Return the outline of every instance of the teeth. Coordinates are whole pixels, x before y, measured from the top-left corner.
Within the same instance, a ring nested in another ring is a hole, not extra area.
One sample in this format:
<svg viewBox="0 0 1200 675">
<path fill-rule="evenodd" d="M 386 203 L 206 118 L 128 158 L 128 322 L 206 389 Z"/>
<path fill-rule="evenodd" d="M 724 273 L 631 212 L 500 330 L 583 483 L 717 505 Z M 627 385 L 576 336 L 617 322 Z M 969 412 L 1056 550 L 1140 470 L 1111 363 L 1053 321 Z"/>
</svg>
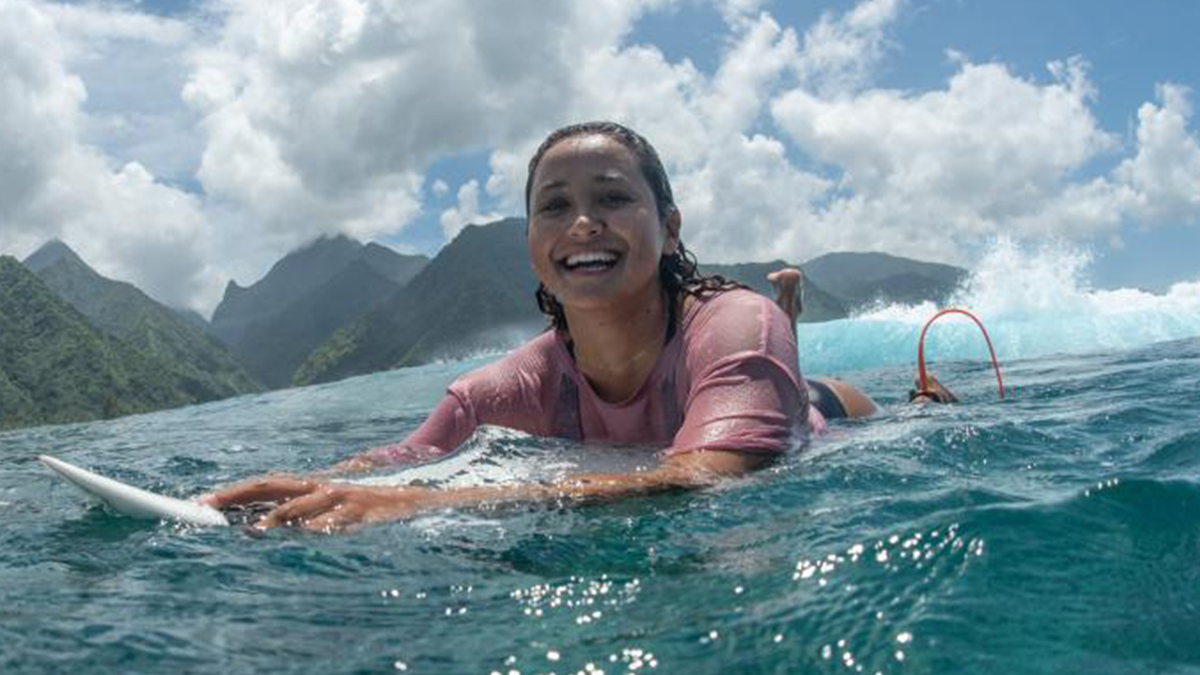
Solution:
<svg viewBox="0 0 1200 675">
<path fill-rule="evenodd" d="M 571 255 L 565 261 L 565 266 L 572 267 L 592 263 L 609 263 L 617 261 L 617 254 L 610 252 L 588 252 Z"/>
</svg>

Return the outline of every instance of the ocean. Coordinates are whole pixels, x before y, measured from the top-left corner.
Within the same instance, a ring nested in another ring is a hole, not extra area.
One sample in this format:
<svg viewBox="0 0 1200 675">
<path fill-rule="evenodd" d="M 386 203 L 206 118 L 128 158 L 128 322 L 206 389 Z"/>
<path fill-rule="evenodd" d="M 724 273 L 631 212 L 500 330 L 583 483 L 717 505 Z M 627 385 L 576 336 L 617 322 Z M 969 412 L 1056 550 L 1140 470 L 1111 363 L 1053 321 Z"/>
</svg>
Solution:
<svg viewBox="0 0 1200 675">
<path fill-rule="evenodd" d="M 1163 293 L 1092 290 L 1086 284 L 1086 257 L 1073 251 L 1027 251 L 995 245 L 954 300 L 984 320 L 1000 358 L 1010 396 L 1000 401 L 981 337 L 972 323 L 949 316 L 933 326 L 925 346 L 932 370 L 965 401 L 961 406 L 907 407 L 920 328 L 935 307 L 879 306 L 846 321 L 800 325 L 799 349 L 805 373 L 833 375 L 864 387 L 885 409 L 871 420 L 834 423 L 827 435 L 789 454 L 768 469 L 710 490 L 583 506 L 544 504 L 442 512 L 331 537 L 284 530 L 253 538 L 238 528 L 203 529 L 128 520 L 91 503 L 39 465 L 33 456 L 45 452 L 167 494 L 186 496 L 267 471 L 308 471 L 406 435 L 420 423 L 453 377 L 495 358 L 490 355 L 102 422 L 0 433 L 0 672 L 239 673 L 1200 673 L 1200 283 L 1180 283 Z M 631 469 L 652 462 L 652 450 L 580 445 L 485 428 L 451 459 L 376 479 L 454 485 L 544 479 L 576 471 Z"/>
</svg>

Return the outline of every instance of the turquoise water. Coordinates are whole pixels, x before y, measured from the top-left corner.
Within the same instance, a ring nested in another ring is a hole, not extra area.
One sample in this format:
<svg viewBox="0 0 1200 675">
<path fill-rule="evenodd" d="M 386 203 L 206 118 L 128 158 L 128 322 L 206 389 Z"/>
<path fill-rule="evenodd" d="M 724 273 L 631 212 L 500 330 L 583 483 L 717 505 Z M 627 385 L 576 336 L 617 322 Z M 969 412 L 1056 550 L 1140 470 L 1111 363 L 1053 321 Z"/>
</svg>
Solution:
<svg viewBox="0 0 1200 675">
<path fill-rule="evenodd" d="M 885 308 L 845 322 L 802 327 L 801 352 L 807 370 L 835 373 L 861 385 L 887 407 L 875 420 L 835 425 L 829 435 L 767 470 L 711 491 L 581 507 L 548 505 L 440 513 L 333 537 L 281 531 L 256 539 L 235 528 L 197 529 L 127 520 L 90 504 L 32 460 L 43 451 L 182 497 L 264 471 L 320 468 L 363 448 L 400 438 L 417 426 L 452 377 L 489 359 L 443 364 L 111 421 L 0 434 L 0 672 L 186 672 L 627 673 L 1200 673 L 1200 302 L 1200 284 L 1178 286 L 1165 295 L 1093 292 L 1076 286 L 1073 269 L 1046 272 L 1063 286 L 1038 302 L 1004 304 L 1005 294 L 1028 293 L 1021 284 L 986 289 L 986 268 L 959 299 L 979 310 L 996 342 L 1013 396 L 1000 403 L 974 327 L 954 320 L 933 330 L 928 347 L 937 373 L 969 403 L 912 411 L 901 403 L 913 369 L 915 335 L 928 308 Z M 449 462 L 380 479 L 461 484 L 541 478 L 578 470 L 631 468 L 647 461 L 646 451 L 578 446 L 487 428 Z"/>
</svg>

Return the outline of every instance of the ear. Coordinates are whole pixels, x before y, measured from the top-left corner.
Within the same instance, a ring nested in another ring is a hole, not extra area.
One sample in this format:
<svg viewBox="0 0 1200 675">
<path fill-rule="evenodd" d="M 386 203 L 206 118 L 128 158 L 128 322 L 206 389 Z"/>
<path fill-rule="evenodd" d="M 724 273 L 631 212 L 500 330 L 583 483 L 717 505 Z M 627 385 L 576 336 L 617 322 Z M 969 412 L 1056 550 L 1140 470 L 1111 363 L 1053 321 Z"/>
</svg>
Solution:
<svg viewBox="0 0 1200 675">
<path fill-rule="evenodd" d="M 666 237 L 663 250 L 663 255 L 672 255 L 676 253 L 678 249 L 680 241 L 680 234 L 682 223 L 682 217 L 679 210 L 675 209 L 666 219 L 663 224 L 666 231 Z"/>
</svg>

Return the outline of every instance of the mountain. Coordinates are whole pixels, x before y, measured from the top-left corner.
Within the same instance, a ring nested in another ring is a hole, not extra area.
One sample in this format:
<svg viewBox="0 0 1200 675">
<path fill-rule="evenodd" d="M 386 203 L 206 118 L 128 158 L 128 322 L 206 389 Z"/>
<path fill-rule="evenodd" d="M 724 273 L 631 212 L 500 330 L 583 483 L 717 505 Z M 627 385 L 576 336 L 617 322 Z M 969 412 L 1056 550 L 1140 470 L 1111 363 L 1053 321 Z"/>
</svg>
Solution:
<svg viewBox="0 0 1200 675">
<path fill-rule="evenodd" d="M 93 326 L 140 352 L 147 359 L 159 362 L 163 370 L 174 375 L 172 385 L 187 393 L 188 402 L 206 402 L 262 389 L 224 346 L 203 331 L 181 318 L 177 312 L 153 300 L 131 284 L 112 280 L 97 273 L 63 242 L 55 240 L 46 244 L 25 260 L 25 267 L 35 273 L 50 289 L 84 315 Z"/>
<path fill-rule="evenodd" d="M 374 242 L 365 244 L 344 236 L 322 238 L 286 256 L 274 265 L 264 278 L 246 289 L 230 281 L 224 298 L 213 314 L 212 330 L 267 386 L 278 387 L 290 384 L 296 370 L 310 353 L 339 329 L 356 320 L 395 294 L 427 265 L 428 257 L 399 254 Z"/>
<path fill-rule="evenodd" d="M 192 403 L 188 393 L 177 387 L 177 378 L 164 370 L 164 364 L 144 357 L 137 350 L 92 326 L 84 315 L 57 295 L 44 281 L 12 257 L 0 256 L 0 429 L 36 424 L 73 422 L 124 415 Z"/>
<path fill-rule="evenodd" d="M 528 262 L 523 219 L 512 218 L 485 225 L 469 225 L 397 294 L 359 320 L 336 333 L 329 341 L 313 352 L 296 374 L 296 384 L 324 382 L 374 371 L 463 356 L 483 350 L 516 345 L 547 325 L 533 300 L 537 284 Z"/>
<path fill-rule="evenodd" d="M 807 262 L 802 267 L 807 279 L 846 302 L 850 309 L 872 304 L 877 301 L 912 304 L 925 301 L 944 302 L 968 275 L 965 269 L 943 264 L 923 262 L 881 253 L 861 253 L 839 252 L 822 255 Z"/>
<path fill-rule="evenodd" d="M 771 298 L 775 297 L 774 291 L 766 277 L 768 273 L 787 267 L 800 267 L 780 260 L 766 263 L 745 263 L 724 265 L 712 264 L 701 264 L 701 272 L 705 274 L 719 274 L 727 279 L 741 283 Z M 848 314 L 848 307 L 846 301 L 831 294 L 810 279 L 806 279 L 803 288 L 803 310 L 799 318 L 799 322 L 817 322 L 845 318 Z"/>
<path fill-rule="evenodd" d="M 211 334 L 211 324 L 197 311 L 190 309 L 174 307 L 171 310 L 181 319 L 186 323 L 206 334 Z"/>
</svg>

